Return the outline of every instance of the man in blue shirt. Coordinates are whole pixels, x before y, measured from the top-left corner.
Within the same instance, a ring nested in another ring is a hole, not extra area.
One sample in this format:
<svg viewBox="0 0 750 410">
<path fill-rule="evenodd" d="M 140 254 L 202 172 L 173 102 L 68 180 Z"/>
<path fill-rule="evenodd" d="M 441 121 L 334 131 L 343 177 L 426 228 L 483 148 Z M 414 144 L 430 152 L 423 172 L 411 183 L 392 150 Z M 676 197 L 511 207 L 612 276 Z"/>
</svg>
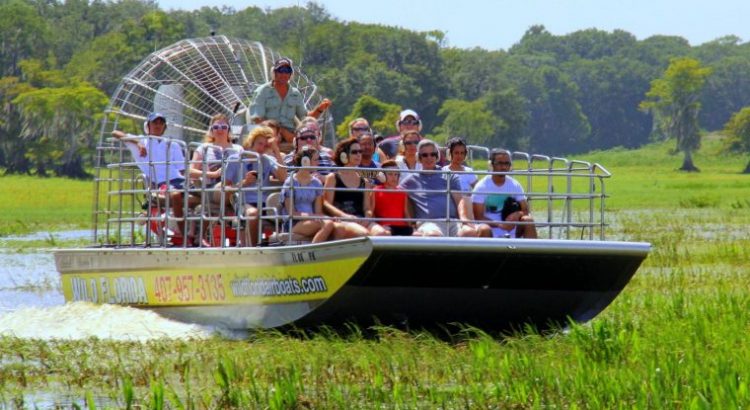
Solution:
<svg viewBox="0 0 750 410">
<path fill-rule="evenodd" d="M 432 221 L 420 222 L 414 235 L 423 236 L 458 236 L 465 237 L 478 236 L 479 232 L 473 224 L 469 223 L 471 219 L 468 214 L 464 198 L 460 193 L 461 189 L 458 176 L 447 173 L 424 173 L 420 172 L 409 175 L 400 185 L 408 194 L 413 206 L 415 217 L 419 219 L 432 219 Z M 424 138 L 418 145 L 418 157 L 423 170 L 438 171 L 437 163 L 439 156 L 439 146 L 434 142 Z M 425 192 L 428 191 L 445 191 L 450 188 L 450 192 Z"/>
</svg>

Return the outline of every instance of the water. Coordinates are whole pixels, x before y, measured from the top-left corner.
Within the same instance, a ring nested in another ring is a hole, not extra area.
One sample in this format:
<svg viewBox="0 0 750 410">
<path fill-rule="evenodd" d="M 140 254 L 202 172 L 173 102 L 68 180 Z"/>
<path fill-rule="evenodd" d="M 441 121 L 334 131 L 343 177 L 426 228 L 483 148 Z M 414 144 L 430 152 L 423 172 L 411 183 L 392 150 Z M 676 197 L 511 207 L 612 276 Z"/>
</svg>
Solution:
<svg viewBox="0 0 750 410">
<path fill-rule="evenodd" d="M 234 337 L 235 333 L 222 329 L 178 322 L 164 318 L 150 311 L 114 305 L 97 305 L 81 302 L 66 304 L 62 295 L 59 275 L 56 271 L 51 250 L 30 250 L 16 251 L 1 247 L 5 244 L 0 243 L 0 335 L 11 335 L 22 338 L 35 339 L 85 339 L 91 337 L 115 340 L 147 340 L 160 338 L 183 339 L 199 339 L 211 337 L 217 334 Z M 73 240 L 90 237 L 90 231 L 66 231 L 52 234 L 55 239 Z M 49 238 L 50 233 L 42 232 L 20 237 L 6 237 L 6 241 L 29 241 Z"/>
</svg>

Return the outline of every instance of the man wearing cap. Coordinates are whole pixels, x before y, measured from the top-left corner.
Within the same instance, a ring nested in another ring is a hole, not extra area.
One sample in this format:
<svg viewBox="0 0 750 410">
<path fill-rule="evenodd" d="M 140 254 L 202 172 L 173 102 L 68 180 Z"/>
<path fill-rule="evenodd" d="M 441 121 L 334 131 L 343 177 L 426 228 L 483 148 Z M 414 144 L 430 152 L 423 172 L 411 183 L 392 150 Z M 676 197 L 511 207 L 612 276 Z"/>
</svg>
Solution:
<svg viewBox="0 0 750 410">
<path fill-rule="evenodd" d="M 317 118 L 331 106 L 331 100 L 323 99 L 319 105 L 311 111 L 306 111 L 303 94 L 289 83 L 293 73 L 292 61 L 287 58 L 280 58 L 274 63 L 272 73 L 272 81 L 262 85 L 255 90 L 249 109 L 250 121 L 257 124 L 269 119 L 277 120 L 280 125 L 280 132 L 285 140 L 293 140 L 296 126 L 295 119 L 301 120 L 307 116 Z"/>
<path fill-rule="evenodd" d="M 155 112 L 148 115 L 144 128 L 147 135 L 138 135 L 128 134 L 118 130 L 113 130 L 112 135 L 119 140 L 123 140 L 126 146 L 131 152 L 142 173 L 146 176 L 152 189 L 169 189 L 170 204 L 174 217 L 178 219 L 181 232 L 185 232 L 185 223 L 183 219 L 184 194 L 183 190 L 185 182 L 184 174 L 185 166 L 185 158 L 181 143 L 162 137 L 167 127 L 166 118 L 162 113 Z"/>
<path fill-rule="evenodd" d="M 400 134 L 386 138 L 377 146 L 388 159 L 395 159 L 398 154 L 398 145 L 402 135 L 406 132 L 411 131 L 421 131 L 422 127 L 422 123 L 420 117 L 414 110 L 408 109 L 401 111 L 396 126 L 399 133 Z"/>
</svg>

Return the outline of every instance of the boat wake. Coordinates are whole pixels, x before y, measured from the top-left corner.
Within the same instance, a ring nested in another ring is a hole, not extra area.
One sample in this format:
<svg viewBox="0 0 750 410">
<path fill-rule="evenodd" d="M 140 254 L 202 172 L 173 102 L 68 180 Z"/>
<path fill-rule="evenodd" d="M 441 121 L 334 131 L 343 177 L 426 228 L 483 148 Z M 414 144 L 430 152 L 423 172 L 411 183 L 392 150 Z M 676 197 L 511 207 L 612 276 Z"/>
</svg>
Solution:
<svg viewBox="0 0 750 410">
<path fill-rule="evenodd" d="M 139 309 L 114 305 L 97 305 L 86 302 L 74 302 L 59 306 L 23 308 L 6 313 L 0 313 L 0 336 L 9 336 L 27 339 L 51 340 L 55 339 L 76 340 L 95 338 L 122 341 L 145 341 L 157 339 L 205 339 L 215 336 L 234 336 L 223 329 L 178 322 L 167 319 L 153 312 Z"/>
</svg>

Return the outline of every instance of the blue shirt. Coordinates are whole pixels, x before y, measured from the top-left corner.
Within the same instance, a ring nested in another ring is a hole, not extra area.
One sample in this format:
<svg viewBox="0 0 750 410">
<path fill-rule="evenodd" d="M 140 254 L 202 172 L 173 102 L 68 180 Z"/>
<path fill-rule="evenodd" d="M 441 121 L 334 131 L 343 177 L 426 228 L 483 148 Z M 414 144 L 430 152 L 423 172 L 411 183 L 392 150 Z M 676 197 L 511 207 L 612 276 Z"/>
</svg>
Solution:
<svg viewBox="0 0 750 410">
<path fill-rule="evenodd" d="M 263 187 L 270 185 L 270 175 L 276 171 L 278 167 L 276 160 L 268 155 L 262 153 L 260 160 L 262 167 L 262 176 L 258 175 L 255 183 L 242 187 L 245 203 L 250 204 L 264 203 L 269 193 L 262 190 L 262 201 L 258 201 L 258 180 Z M 251 160 L 254 158 L 244 158 L 239 162 L 236 157 L 228 159 L 225 174 L 225 180 L 231 182 L 234 186 L 239 186 L 246 173 L 252 170 L 258 170 L 259 167 L 257 161 Z"/>
<path fill-rule="evenodd" d="M 304 212 L 310 214 L 314 214 L 315 199 L 323 194 L 323 185 L 318 179 L 313 177 L 308 185 L 303 186 L 291 175 L 284 183 L 281 194 L 282 202 L 285 204 L 285 200 L 293 194 L 293 205 L 296 212 Z M 286 205 L 284 209 L 283 213 L 287 213 Z M 301 187 L 305 189 L 297 189 Z"/>
<path fill-rule="evenodd" d="M 448 174 L 440 174 L 436 173 L 426 174 L 410 174 L 399 186 L 412 192 L 408 192 L 409 197 L 413 203 L 416 218 L 423 219 L 440 219 L 448 217 L 452 218 L 457 218 L 457 208 L 451 194 L 435 192 L 423 192 L 426 190 L 447 190 L 448 186 Z M 460 182 L 457 175 L 450 175 L 450 185 L 451 191 L 456 192 L 461 191 Z M 446 216 L 446 204 L 450 212 Z M 445 203 L 450 200 L 449 204 Z"/>
</svg>

